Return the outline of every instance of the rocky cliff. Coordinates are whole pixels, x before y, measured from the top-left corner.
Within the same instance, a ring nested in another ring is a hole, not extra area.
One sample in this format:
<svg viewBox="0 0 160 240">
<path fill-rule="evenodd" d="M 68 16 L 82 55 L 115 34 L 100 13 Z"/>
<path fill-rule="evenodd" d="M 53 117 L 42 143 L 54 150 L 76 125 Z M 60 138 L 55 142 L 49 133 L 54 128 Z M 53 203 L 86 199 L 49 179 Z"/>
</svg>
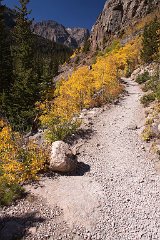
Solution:
<svg viewBox="0 0 160 240">
<path fill-rule="evenodd" d="M 89 33 L 90 34 L 88 29 L 82 28 L 66 28 L 67 32 L 69 33 L 70 37 L 76 41 L 77 45 L 78 46 L 80 46 L 83 42 L 84 44 L 84 40 L 89 37 Z"/>
<path fill-rule="evenodd" d="M 98 48 L 102 49 L 103 47 L 103 43 L 112 36 L 114 35 L 118 36 L 123 29 L 134 21 L 138 21 L 138 19 L 142 18 L 151 12 L 155 9 L 159 7 L 160 3 L 160 1 L 158 0 L 108 0 L 106 2 L 103 10 L 92 29 L 91 36 L 91 46 L 93 50 L 97 49 Z"/>
<path fill-rule="evenodd" d="M 69 47 L 76 48 L 82 44 L 87 37 L 88 39 L 89 33 L 90 32 L 86 29 L 82 28 L 66 28 L 62 25 L 54 21 L 50 20 L 48 21 L 44 21 L 36 23 L 33 23 L 33 27 L 32 28 L 34 33 L 45 38 L 49 40 L 55 41 L 55 42 L 63 44 Z"/>
</svg>

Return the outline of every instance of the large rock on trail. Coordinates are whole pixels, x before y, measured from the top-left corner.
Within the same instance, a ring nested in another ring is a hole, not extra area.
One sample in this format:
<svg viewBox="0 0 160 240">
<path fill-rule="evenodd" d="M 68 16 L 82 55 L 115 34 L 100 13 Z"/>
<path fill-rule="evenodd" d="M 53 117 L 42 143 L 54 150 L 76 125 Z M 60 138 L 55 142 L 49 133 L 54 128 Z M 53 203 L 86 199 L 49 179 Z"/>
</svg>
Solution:
<svg viewBox="0 0 160 240">
<path fill-rule="evenodd" d="M 72 152 L 69 145 L 66 143 L 62 141 L 57 141 L 53 143 L 51 148 L 50 165 L 50 169 L 54 171 L 65 173 L 74 171 L 75 170 L 77 166 L 77 162 L 76 157 Z"/>
</svg>

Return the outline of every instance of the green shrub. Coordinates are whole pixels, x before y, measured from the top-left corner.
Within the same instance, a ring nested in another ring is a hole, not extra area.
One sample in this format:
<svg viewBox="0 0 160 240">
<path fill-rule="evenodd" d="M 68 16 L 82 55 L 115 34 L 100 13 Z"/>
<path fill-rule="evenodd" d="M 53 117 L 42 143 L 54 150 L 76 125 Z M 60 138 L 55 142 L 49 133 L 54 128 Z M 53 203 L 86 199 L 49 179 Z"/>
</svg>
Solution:
<svg viewBox="0 0 160 240">
<path fill-rule="evenodd" d="M 156 96 L 156 98 L 159 102 L 160 100 L 160 82 L 157 86 L 156 93 L 155 92 Z"/>
<path fill-rule="evenodd" d="M 151 91 L 156 92 L 159 84 L 159 75 L 157 72 L 154 76 L 150 77 L 150 79 L 146 82 L 144 87 L 143 90 L 148 91 L 149 90 L 153 90 Z"/>
<path fill-rule="evenodd" d="M 80 121 L 76 121 L 72 123 L 73 122 L 68 121 L 62 122 L 57 119 L 58 120 L 53 119 L 52 123 L 51 121 L 48 127 L 48 130 L 46 130 L 46 137 L 49 142 L 55 142 L 53 141 L 63 140 L 75 132 L 80 125 Z"/>
<path fill-rule="evenodd" d="M 90 51 L 91 42 L 90 41 L 88 38 L 86 38 L 84 44 L 82 51 L 84 53 L 86 53 Z"/>
<path fill-rule="evenodd" d="M 144 106 L 148 106 L 150 103 L 154 101 L 156 97 L 155 93 L 150 93 L 145 95 L 141 98 L 140 102 L 141 100 L 141 102 Z"/>
<path fill-rule="evenodd" d="M 119 40 L 115 40 L 111 43 L 112 44 L 105 49 L 104 53 L 107 54 L 111 53 L 112 51 L 116 51 L 120 49 L 121 45 Z"/>
<path fill-rule="evenodd" d="M 144 83 L 150 79 L 150 76 L 148 71 L 145 71 L 145 72 L 137 76 L 139 77 L 136 78 L 136 82 L 140 84 Z"/>
<path fill-rule="evenodd" d="M 155 98 L 159 101 L 160 101 L 160 80 L 158 71 L 157 70 L 156 74 L 151 77 L 150 78 L 145 84 L 143 88 L 143 90 L 144 92 L 151 91 L 155 94 Z"/>
<path fill-rule="evenodd" d="M 153 60 L 157 60 L 159 57 L 159 53 L 160 35 L 160 23 L 158 19 L 156 17 L 155 20 L 151 22 L 147 27 L 147 25 L 145 26 L 142 38 L 142 45 L 141 58 L 145 63 L 149 63 L 153 61 Z"/>
<path fill-rule="evenodd" d="M 134 63 L 133 62 L 128 60 L 127 63 L 126 73 L 126 77 L 129 78 L 133 72 L 135 68 Z"/>
<path fill-rule="evenodd" d="M 142 89 L 145 93 L 146 92 L 150 90 L 154 91 L 153 90 L 154 86 L 154 82 L 151 80 L 153 79 L 147 81 Z"/>
<path fill-rule="evenodd" d="M 7 206 L 11 204 L 11 203 L 17 199 L 19 199 L 24 193 L 24 189 L 18 184 L 11 184 L 6 181 L 8 180 L 4 180 L 0 182 L 0 206 Z"/>
<path fill-rule="evenodd" d="M 80 58 L 81 57 L 77 56 L 75 62 L 75 64 L 78 64 L 80 60 Z"/>
<path fill-rule="evenodd" d="M 146 127 L 143 132 L 142 135 L 142 139 L 147 142 L 151 140 L 153 137 L 154 139 L 154 133 L 152 131 L 151 126 L 146 126 Z"/>
</svg>

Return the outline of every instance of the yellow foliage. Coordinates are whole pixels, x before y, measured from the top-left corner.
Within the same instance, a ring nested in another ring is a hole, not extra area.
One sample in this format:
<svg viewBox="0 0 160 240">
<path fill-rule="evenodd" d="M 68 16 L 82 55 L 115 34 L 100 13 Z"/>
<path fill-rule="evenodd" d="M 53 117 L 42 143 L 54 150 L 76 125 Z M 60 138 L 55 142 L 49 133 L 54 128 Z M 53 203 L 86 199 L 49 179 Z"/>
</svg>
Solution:
<svg viewBox="0 0 160 240">
<path fill-rule="evenodd" d="M 23 169 L 23 167 L 22 163 L 17 161 L 17 159 L 19 152 L 18 145 L 19 137 L 17 133 L 13 134 L 11 129 L 5 122 L 1 120 L 0 123 L 1 130 L 0 133 L 0 167 L 3 174 L 2 175 L 5 179 L 7 176 L 8 181 L 10 182 L 14 182 L 21 181 Z M 1 174 L 0 176 L 1 178 Z"/>
<path fill-rule="evenodd" d="M 29 141 L 27 145 L 22 145 L 23 142 L 21 136 L 17 133 L 13 132 L 11 128 L 6 122 L 1 119 L 0 122 L 0 181 L 2 184 L 3 180 L 7 180 L 8 184 L 14 184 L 14 183 L 18 184 L 30 179 L 37 179 L 37 174 L 40 170 L 44 168 L 48 155 L 33 142 Z"/>
<path fill-rule="evenodd" d="M 63 139 L 67 134 L 72 132 L 73 126 L 75 127 L 77 117 L 83 108 L 88 108 L 103 104 L 117 97 L 122 90 L 122 87 L 119 81 L 121 77 L 126 75 L 128 71 L 128 67 L 134 70 L 135 66 L 139 63 L 139 57 L 141 46 L 141 39 L 137 37 L 132 41 L 127 44 L 123 47 L 119 47 L 115 48 L 104 55 L 98 57 L 96 63 L 93 65 L 91 70 L 86 66 L 81 67 L 73 72 L 67 81 L 63 80 L 59 83 L 54 95 L 54 100 L 49 102 L 42 103 L 40 107 L 43 113 L 40 119 L 43 125 L 48 128 L 48 131 L 51 141 L 56 140 Z"/>
<path fill-rule="evenodd" d="M 91 100 L 91 96 L 93 92 L 93 85 L 94 81 L 92 73 L 88 68 L 89 67 L 84 66 L 75 71 L 69 79 L 68 81 L 64 81 L 59 91 L 60 95 L 55 101 L 56 114 L 58 115 L 60 114 L 61 116 L 61 110 L 63 107 L 63 111 L 65 115 L 71 115 L 71 113 L 77 113 L 85 107 L 89 105 Z"/>
<path fill-rule="evenodd" d="M 80 68 L 73 73 L 72 76 L 69 77 L 68 81 L 62 81 L 59 88 L 57 97 L 54 101 L 54 103 L 49 111 L 49 115 L 45 116 L 45 118 L 56 117 L 62 118 L 65 121 L 71 120 L 75 115 L 79 114 L 80 111 L 85 107 L 89 107 L 92 100 L 92 96 L 94 92 L 94 81 L 92 73 L 86 66 Z M 46 108 L 45 106 L 45 110 L 49 108 L 48 107 Z"/>
<path fill-rule="evenodd" d="M 97 58 L 97 62 L 93 65 L 93 75 L 94 75 L 96 91 L 98 91 L 103 88 L 104 88 L 104 92 L 107 98 L 107 99 L 111 97 L 111 98 L 117 96 L 117 95 L 120 91 L 119 78 L 126 75 L 128 67 L 130 67 L 127 65 L 132 64 L 133 69 L 138 63 L 139 61 L 139 56 L 141 45 L 141 38 L 137 38 L 135 39 L 119 49 L 112 51 L 109 55 L 108 53 L 102 57 Z M 114 96 L 113 92 L 116 92 L 115 96 Z"/>
<path fill-rule="evenodd" d="M 46 135 L 53 135 L 51 140 L 56 140 L 63 139 L 67 135 L 73 132 L 78 125 L 79 127 L 79 121 L 72 119 L 77 116 L 84 107 L 89 107 L 91 103 L 94 89 L 94 80 L 91 71 L 86 67 L 82 67 L 77 70 L 69 77 L 68 81 L 63 80 L 60 85 L 58 91 L 58 97 L 54 100 L 54 104 L 46 103 L 43 114 L 40 118 L 42 124 L 50 130 L 50 132 Z M 44 103 L 41 105 L 44 106 Z M 53 134 L 50 134 L 51 131 Z M 57 96 L 57 90 L 56 93 Z"/>
<path fill-rule="evenodd" d="M 80 49 L 76 49 L 71 56 L 70 59 L 72 59 L 76 57 L 78 53 L 80 53 L 82 51 L 81 48 Z"/>
<path fill-rule="evenodd" d="M 70 58 L 71 59 L 75 58 L 77 54 L 78 53 L 74 52 L 73 53 Z"/>
<path fill-rule="evenodd" d="M 46 149 L 45 150 L 41 148 L 33 141 L 29 141 L 27 145 L 23 148 L 21 150 L 20 155 L 23 160 L 23 177 L 24 181 L 32 179 L 35 180 L 39 179 L 38 178 L 37 173 L 45 168 L 45 165 L 48 159 L 48 153 Z"/>
</svg>

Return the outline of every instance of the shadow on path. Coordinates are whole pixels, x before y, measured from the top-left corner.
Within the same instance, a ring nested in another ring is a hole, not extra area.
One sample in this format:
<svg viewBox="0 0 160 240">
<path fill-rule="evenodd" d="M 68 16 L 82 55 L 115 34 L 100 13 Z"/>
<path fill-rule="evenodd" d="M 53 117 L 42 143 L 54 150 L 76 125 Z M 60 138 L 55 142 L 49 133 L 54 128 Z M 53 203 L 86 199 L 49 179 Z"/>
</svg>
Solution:
<svg viewBox="0 0 160 240">
<path fill-rule="evenodd" d="M 76 142 L 81 139 L 86 140 L 87 140 L 91 139 L 92 135 L 93 137 L 94 131 L 93 129 L 85 129 L 87 130 L 83 129 L 80 129 L 78 130 L 71 136 L 66 139 L 66 142 L 71 145 L 72 145 Z"/>
<path fill-rule="evenodd" d="M 28 213 L 19 217 L 11 216 L 1 217 L 0 220 L 0 240 L 6 240 L 21 239 L 27 235 L 27 230 L 32 227 L 36 226 L 36 223 L 41 223 L 45 221 L 45 219 L 40 217 L 36 217 L 37 212 L 31 212 L 33 213 Z"/>
<path fill-rule="evenodd" d="M 89 165 L 84 163 L 85 162 L 78 162 L 78 165 L 75 171 L 69 174 L 66 175 L 69 176 L 82 176 L 86 174 L 84 173 L 90 172 L 90 166 Z"/>
<path fill-rule="evenodd" d="M 45 177 L 52 178 L 54 179 L 55 177 L 55 179 L 61 176 L 83 176 L 86 174 L 84 173 L 90 172 L 90 167 L 89 165 L 84 163 L 85 162 L 78 162 L 76 170 L 72 172 L 68 173 L 62 173 L 50 171 L 44 174 Z"/>
</svg>

